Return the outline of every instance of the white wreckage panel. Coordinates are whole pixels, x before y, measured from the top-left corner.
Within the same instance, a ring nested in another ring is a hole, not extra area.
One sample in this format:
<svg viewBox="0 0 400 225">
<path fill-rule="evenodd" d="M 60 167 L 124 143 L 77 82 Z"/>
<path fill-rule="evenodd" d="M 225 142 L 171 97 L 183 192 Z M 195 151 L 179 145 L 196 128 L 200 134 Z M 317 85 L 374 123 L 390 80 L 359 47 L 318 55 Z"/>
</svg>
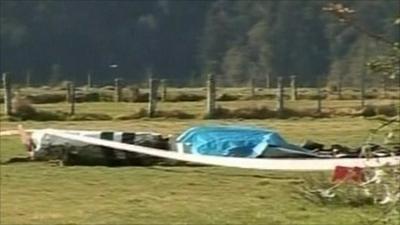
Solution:
<svg viewBox="0 0 400 225">
<path fill-rule="evenodd" d="M 210 165 L 232 167 L 252 169 L 271 170 L 292 170 L 299 171 L 322 170 L 333 170 L 336 166 L 359 167 L 378 167 L 388 165 L 400 165 L 400 156 L 387 157 L 367 159 L 368 158 L 352 158 L 322 159 L 318 158 L 300 159 L 295 159 L 247 158 L 231 157 L 211 156 L 187 154 L 180 152 L 163 150 L 159 148 L 125 143 L 102 139 L 98 139 L 98 135 L 94 137 L 89 135 L 85 136 L 85 132 L 72 133 L 49 129 L 43 131 L 45 136 L 49 135 L 48 140 L 53 140 L 56 138 L 66 139 L 66 143 L 61 141 L 58 143 L 64 143 L 71 144 L 71 141 L 85 143 L 90 146 L 94 146 L 124 152 L 129 155 L 129 154 L 152 157 L 158 159 L 182 161 L 186 162 Z M 139 159 L 133 156 L 134 163 Z M 149 135 L 152 137 L 160 137 L 160 135 Z M 51 146 L 53 144 L 49 142 Z"/>
<path fill-rule="evenodd" d="M 162 137 L 160 133 L 140 132 L 133 133 L 125 132 L 117 132 L 91 131 L 69 130 L 44 129 L 32 132 L 31 139 L 33 146 L 31 156 L 34 160 L 50 160 L 54 159 L 71 160 L 66 158 L 66 157 L 78 159 L 88 159 L 99 162 L 99 160 L 107 164 L 114 164 L 122 163 L 116 161 L 126 160 L 130 161 L 121 164 L 135 164 L 135 161 L 143 161 L 146 155 L 134 153 L 106 147 L 81 141 L 68 139 L 60 136 L 66 134 L 81 137 L 87 137 L 99 139 L 99 140 L 104 139 L 115 142 L 131 144 L 137 144 L 152 147 L 158 147 L 161 149 L 167 150 L 168 146 L 168 139 Z M 147 158 L 152 159 L 149 155 Z M 138 162 L 138 164 L 144 164 L 142 163 Z"/>
</svg>

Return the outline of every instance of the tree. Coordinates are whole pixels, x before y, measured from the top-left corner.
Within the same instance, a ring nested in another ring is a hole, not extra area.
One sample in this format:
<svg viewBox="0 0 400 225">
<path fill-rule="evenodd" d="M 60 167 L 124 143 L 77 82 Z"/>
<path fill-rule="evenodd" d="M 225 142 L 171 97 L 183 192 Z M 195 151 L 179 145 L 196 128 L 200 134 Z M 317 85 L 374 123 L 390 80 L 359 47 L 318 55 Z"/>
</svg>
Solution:
<svg viewBox="0 0 400 225">
<path fill-rule="evenodd" d="M 367 37 L 390 46 L 390 47 L 385 54 L 376 57 L 364 65 L 367 66 L 374 72 L 388 76 L 389 76 L 393 79 L 399 78 L 400 74 L 400 49 L 399 38 L 397 35 L 397 40 L 392 40 L 386 36 L 383 35 L 370 30 L 367 26 L 361 23 L 354 16 L 356 11 L 339 3 L 330 3 L 322 9 L 329 12 L 335 16 L 339 21 L 351 27 L 362 34 L 367 36 Z M 399 31 L 400 17 L 393 21 L 393 24 L 397 26 L 396 30 Z"/>
</svg>

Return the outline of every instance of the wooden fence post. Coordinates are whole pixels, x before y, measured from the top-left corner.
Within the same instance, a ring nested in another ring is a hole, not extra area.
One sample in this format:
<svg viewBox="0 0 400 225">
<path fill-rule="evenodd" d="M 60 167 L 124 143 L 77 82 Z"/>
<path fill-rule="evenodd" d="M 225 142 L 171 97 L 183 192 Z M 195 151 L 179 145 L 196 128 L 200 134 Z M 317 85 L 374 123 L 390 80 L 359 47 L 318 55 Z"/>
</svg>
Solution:
<svg viewBox="0 0 400 225">
<path fill-rule="evenodd" d="M 159 84 L 160 83 L 159 80 L 155 79 L 149 79 L 149 93 L 148 110 L 148 116 L 150 117 L 154 117 L 156 112 L 157 96 Z"/>
<path fill-rule="evenodd" d="M 337 90 L 338 88 L 337 92 L 338 90 L 338 99 L 341 100 L 342 100 L 343 97 L 342 96 L 343 78 L 343 76 L 340 72 L 339 76 L 338 85 Z"/>
<path fill-rule="evenodd" d="M 26 87 L 30 87 L 31 85 L 31 71 L 28 70 L 26 73 L 26 84 L 25 85 Z"/>
<path fill-rule="evenodd" d="M 75 95 L 75 87 L 74 83 L 70 82 L 69 84 L 71 85 L 69 85 L 70 91 L 70 113 L 68 114 L 73 115 L 75 114 L 75 100 L 76 102 Z"/>
<path fill-rule="evenodd" d="M 366 71 L 365 66 L 363 66 L 364 70 L 363 68 L 361 77 L 360 86 L 360 101 L 362 102 L 360 102 L 362 109 L 365 105 L 365 83 Z"/>
<path fill-rule="evenodd" d="M 296 76 L 292 75 L 291 77 L 290 75 L 291 81 L 290 80 L 291 92 L 291 99 L 292 101 L 296 101 L 297 99 L 297 93 L 296 80 Z"/>
<path fill-rule="evenodd" d="M 87 75 L 87 88 L 86 86 L 88 92 L 89 91 L 90 91 L 92 87 L 92 74 L 89 72 Z"/>
<path fill-rule="evenodd" d="M 208 118 L 212 118 L 215 116 L 216 102 L 216 83 L 215 78 L 213 74 L 209 74 L 208 76 L 207 83 L 207 100 L 206 115 Z"/>
<path fill-rule="evenodd" d="M 11 102 L 12 104 L 11 84 L 10 80 L 8 76 L 10 74 L 6 73 L 4 73 L 3 72 L 2 77 L 4 92 L 4 114 L 8 116 L 12 114 L 12 107 Z"/>
<path fill-rule="evenodd" d="M 161 82 L 161 100 L 165 102 L 167 99 L 167 81 L 166 79 L 162 79 Z"/>
<path fill-rule="evenodd" d="M 72 96 L 71 89 L 72 91 L 71 85 L 72 87 L 72 82 L 68 81 L 64 84 L 66 85 L 65 89 L 66 87 L 66 101 L 67 103 L 71 103 Z"/>
<path fill-rule="evenodd" d="M 252 78 L 250 78 L 250 84 L 249 82 L 250 86 L 250 95 L 252 99 L 255 95 L 255 80 L 252 76 Z"/>
<path fill-rule="evenodd" d="M 316 112 L 319 113 L 321 113 L 322 109 L 322 101 L 321 90 L 321 86 L 322 80 L 321 82 L 320 77 L 317 81 L 316 93 L 317 95 L 317 108 Z"/>
<path fill-rule="evenodd" d="M 383 98 L 387 98 L 387 77 L 383 75 L 381 79 L 383 80 L 381 80 L 382 90 L 382 96 Z"/>
<path fill-rule="evenodd" d="M 279 113 L 283 112 L 284 106 L 284 94 L 283 81 L 282 83 L 283 79 L 282 77 L 277 77 L 277 94 L 276 92 L 277 102 L 276 111 L 280 112 Z"/>
<path fill-rule="evenodd" d="M 266 87 L 267 89 L 271 88 L 270 82 L 271 84 L 270 80 L 271 81 L 270 73 L 267 73 L 266 76 Z"/>
<path fill-rule="evenodd" d="M 368 61 L 368 55 L 369 45 L 368 40 L 364 38 L 362 42 L 363 52 L 363 60 L 361 73 L 360 92 L 361 107 L 364 108 L 365 106 L 365 101 L 366 83 L 366 79 L 368 71 L 367 65 L 366 64 Z"/>
<path fill-rule="evenodd" d="M 122 94 L 121 79 L 117 78 L 115 79 L 114 80 L 114 102 L 121 102 L 122 98 Z"/>
</svg>

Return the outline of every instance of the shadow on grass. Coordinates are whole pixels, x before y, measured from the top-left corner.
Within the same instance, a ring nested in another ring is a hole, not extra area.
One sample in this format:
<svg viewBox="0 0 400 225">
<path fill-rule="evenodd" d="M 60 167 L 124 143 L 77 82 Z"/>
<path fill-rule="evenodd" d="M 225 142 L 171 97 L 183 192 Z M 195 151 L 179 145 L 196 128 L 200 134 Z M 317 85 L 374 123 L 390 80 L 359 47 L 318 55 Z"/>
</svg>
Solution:
<svg viewBox="0 0 400 225">
<path fill-rule="evenodd" d="M 217 176 L 230 177 L 248 177 L 264 179 L 283 180 L 295 180 L 293 179 L 299 180 L 300 178 L 299 177 L 291 176 L 284 176 L 270 173 L 266 175 L 256 174 L 233 173 L 221 172 L 216 172 L 200 170 L 189 170 L 191 171 L 183 170 L 176 170 L 168 168 L 169 166 L 166 167 L 162 166 L 159 166 L 155 167 L 148 167 L 148 169 L 153 170 L 165 172 L 176 173 L 180 174 L 183 173 L 188 173 L 188 172 L 201 174 Z M 192 167 L 194 168 L 199 167 L 208 168 L 212 168 L 213 166 L 204 165 L 200 165 L 200 164 L 196 165 L 192 164 L 194 165 L 185 165 L 173 166 L 170 168 L 177 168 Z"/>
</svg>

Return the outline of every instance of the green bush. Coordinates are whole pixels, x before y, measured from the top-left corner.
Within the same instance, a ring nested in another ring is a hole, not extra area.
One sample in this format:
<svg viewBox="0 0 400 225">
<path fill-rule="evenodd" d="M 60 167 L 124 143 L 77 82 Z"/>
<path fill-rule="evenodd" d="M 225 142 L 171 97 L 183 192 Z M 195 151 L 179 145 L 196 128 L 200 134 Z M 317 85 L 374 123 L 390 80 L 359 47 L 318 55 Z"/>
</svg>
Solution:
<svg viewBox="0 0 400 225">
<path fill-rule="evenodd" d="M 260 95 L 248 96 L 243 97 L 244 100 L 259 100 L 266 99 L 271 100 L 276 98 L 276 94 L 258 94 Z M 284 95 L 285 100 L 286 99 L 289 99 L 289 95 Z"/>
<path fill-rule="evenodd" d="M 395 116 L 397 115 L 397 111 L 396 106 L 391 104 L 392 105 L 380 105 L 376 106 L 370 105 L 366 105 L 365 107 L 361 108 L 359 107 L 355 108 L 354 113 L 351 115 L 355 116 L 359 116 L 370 117 L 379 115 L 383 115 L 391 117 L 391 116 Z"/>
<path fill-rule="evenodd" d="M 242 97 L 239 95 L 235 95 L 224 93 L 218 97 L 217 100 L 218 101 L 235 101 L 240 99 Z"/>
<path fill-rule="evenodd" d="M 139 93 L 139 95 L 135 96 L 135 97 L 133 100 L 131 96 L 131 99 L 124 98 L 124 101 L 131 102 L 148 102 L 149 98 L 149 93 Z"/>
<path fill-rule="evenodd" d="M 172 118 L 183 119 L 190 119 L 195 118 L 195 115 L 186 113 L 182 111 L 178 110 L 172 110 L 170 111 L 156 111 L 154 117 Z M 116 116 L 114 119 L 119 120 L 128 120 L 144 118 L 148 117 L 148 115 L 147 110 L 146 110 L 142 108 L 137 112 L 132 114 Z"/>
<path fill-rule="evenodd" d="M 76 96 L 76 102 L 96 102 L 100 101 L 100 94 L 97 92 L 88 92 L 90 93 L 86 93 L 79 95 Z"/>
<path fill-rule="evenodd" d="M 167 96 L 167 97 L 166 101 L 172 102 L 189 101 L 201 101 L 205 99 L 206 97 L 202 95 L 192 94 L 182 93 L 180 93 L 174 96 Z"/>
<path fill-rule="evenodd" d="M 27 98 L 23 98 L 18 95 L 16 96 L 15 96 L 12 102 L 12 106 L 13 110 L 12 115 L 14 119 L 23 120 L 47 121 L 50 120 L 65 120 L 66 118 L 66 114 L 62 112 L 52 112 L 37 110 L 31 105 L 29 100 Z"/>
<path fill-rule="evenodd" d="M 297 110 L 286 108 L 281 112 L 277 112 L 276 110 L 272 110 L 264 106 L 265 107 L 244 108 L 240 108 L 232 110 L 220 107 L 217 108 L 213 116 L 207 115 L 204 116 L 204 119 L 226 119 L 230 118 L 243 119 L 261 119 L 276 118 L 280 118 L 285 119 L 283 118 L 300 117 L 311 117 L 316 118 L 327 117 L 330 115 L 327 113 L 317 112 L 313 109 Z"/>
<path fill-rule="evenodd" d="M 178 110 L 172 110 L 170 111 L 158 111 L 155 113 L 155 117 L 173 118 L 182 119 L 191 119 L 195 118 L 195 115 L 191 114 Z"/>
<path fill-rule="evenodd" d="M 105 120 L 112 120 L 112 117 L 106 114 L 94 113 L 79 113 L 81 114 L 76 114 L 68 117 L 68 120 L 77 121 L 88 121 Z"/>
<path fill-rule="evenodd" d="M 64 121 L 67 119 L 68 115 L 67 113 L 59 111 L 52 112 L 48 111 L 44 111 L 38 110 L 36 114 L 34 114 L 31 118 L 27 118 L 26 120 L 43 121 Z"/>
<path fill-rule="evenodd" d="M 66 101 L 66 96 L 62 94 L 39 94 L 35 95 L 27 95 L 26 98 L 28 100 L 32 103 L 35 104 L 43 104 L 54 103 L 58 103 Z"/>
<path fill-rule="evenodd" d="M 232 115 L 231 110 L 225 108 L 219 107 L 217 107 L 213 115 L 207 114 L 203 116 L 203 119 L 217 119 L 232 118 Z"/>
<path fill-rule="evenodd" d="M 396 116 L 399 109 L 394 105 L 392 104 L 388 105 L 383 105 L 377 106 L 375 107 L 375 111 L 376 115 L 381 115 L 390 116 L 388 117 Z"/>
<path fill-rule="evenodd" d="M 313 93 L 309 93 L 307 94 L 299 94 L 297 95 L 297 99 L 306 100 L 316 100 L 320 97 L 317 94 Z M 326 96 L 322 96 L 322 99 L 326 98 L 324 97 Z"/>
<path fill-rule="evenodd" d="M 266 107 L 258 107 L 256 108 L 242 108 L 236 109 L 231 111 L 231 113 L 234 118 L 251 119 L 261 119 L 272 118 L 277 116 L 277 112 L 271 110 Z"/>
<path fill-rule="evenodd" d="M 30 101 L 25 98 L 23 98 L 18 94 L 13 98 L 12 103 L 12 107 L 13 111 L 12 112 L 13 116 L 20 118 L 21 120 L 25 120 L 30 118 L 36 115 L 37 113 L 36 109 L 30 104 Z"/>
</svg>

